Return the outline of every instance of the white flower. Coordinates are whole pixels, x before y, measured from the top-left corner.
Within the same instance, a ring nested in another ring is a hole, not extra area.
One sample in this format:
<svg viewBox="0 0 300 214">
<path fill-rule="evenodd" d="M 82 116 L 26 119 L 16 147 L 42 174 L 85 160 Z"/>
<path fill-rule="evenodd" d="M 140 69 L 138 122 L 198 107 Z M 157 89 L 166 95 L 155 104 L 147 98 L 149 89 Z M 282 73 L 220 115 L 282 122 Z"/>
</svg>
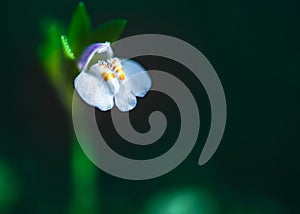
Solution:
<svg viewBox="0 0 300 214">
<path fill-rule="evenodd" d="M 144 68 L 138 63 L 132 60 L 113 57 L 113 52 L 109 43 L 99 43 L 89 46 L 83 53 L 78 62 L 78 66 L 81 71 L 79 75 L 75 78 L 74 85 L 78 93 L 83 100 L 90 105 L 94 106 L 103 111 L 110 110 L 115 104 L 120 111 L 128 111 L 133 109 L 137 103 L 136 97 L 144 97 L 151 87 L 151 81 L 150 77 Z"/>
</svg>

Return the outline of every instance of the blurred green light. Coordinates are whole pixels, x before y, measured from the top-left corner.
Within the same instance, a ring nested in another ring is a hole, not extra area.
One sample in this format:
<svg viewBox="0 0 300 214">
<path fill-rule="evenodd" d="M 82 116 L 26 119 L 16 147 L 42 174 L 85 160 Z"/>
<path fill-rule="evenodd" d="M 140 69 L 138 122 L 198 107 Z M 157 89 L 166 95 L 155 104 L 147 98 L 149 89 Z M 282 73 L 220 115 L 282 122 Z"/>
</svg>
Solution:
<svg viewBox="0 0 300 214">
<path fill-rule="evenodd" d="M 3 161 L 0 160 L 0 213 L 6 213 L 11 211 L 14 207 L 16 203 L 19 199 L 20 193 L 20 184 L 17 179 L 17 177 L 12 168 L 7 162 Z"/>
<path fill-rule="evenodd" d="M 184 189 L 178 190 L 173 190 L 163 194 L 157 196 L 149 202 L 146 213 L 149 214 L 208 214 L 215 214 L 219 213 L 219 205 L 210 192 L 204 190 L 200 190 L 197 188 L 188 188 Z"/>
</svg>

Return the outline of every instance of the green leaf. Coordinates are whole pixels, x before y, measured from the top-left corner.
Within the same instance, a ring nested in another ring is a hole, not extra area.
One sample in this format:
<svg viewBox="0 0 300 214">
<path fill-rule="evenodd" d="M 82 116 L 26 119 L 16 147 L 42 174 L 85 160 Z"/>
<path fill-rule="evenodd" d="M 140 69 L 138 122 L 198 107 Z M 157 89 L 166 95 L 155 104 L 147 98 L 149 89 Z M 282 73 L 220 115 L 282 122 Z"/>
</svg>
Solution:
<svg viewBox="0 0 300 214">
<path fill-rule="evenodd" d="M 87 11 L 83 2 L 80 2 L 77 7 L 73 15 L 69 28 L 69 33 L 68 37 L 70 46 L 73 51 L 74 55 L 76 56 L 80 55 L 83 50 L 88 44 L 88 39 L 90 36 L 91 31 L 92 27 L 91 21 Z"/>
<path fill-rule="evenodd" d="M 74 55 L 73 51 L 72 51 L 68 41 L 67 36 L 63 35 L 61 36 L 61 40 L 64 52 L 66 57 L 73 60 L 75 59 L 75 55 Z"/>
<path fill-rule="evenodd" d="M 96 29 L 93 33 L 90 40 L 91 43 L 102 42 L 107 42 L 105 41 L 112 42 L 113 42 L 119 39 L 120 36 L 124 30 L 127 23 L 127 20 L 123 19 L 116 19 L 104 23 L 102 24 L 98 27 Z"/>
<path fill-rule="evenodd" d="M 61 47 L 59 39 L 60 35 L 63 33 L 64 29 L 62 25 L 59 21 L 55 20 L 42 20 L 41 24 L 41 28 L 43 35 L 43 42 L 39 45 L 38 49 L 38 53 L 40 60 L 41 63 L 44 68 L 44 71 L 50 76 L 48 77 L 54 78 L 58 76 L 61 66 Z"/>
<path fill-rule="evenodd" d="M 63 105 L 66 107 L 67 111 L 71 110 L 72 99 L 74 87 L 73 86 L 73 80 L 77 72 L 74 62 L 67 60 L 63 57 L 63 51 L 61 43 L 61 36 L 65 30 L 61 22 L 54 19 L 51 19 L 42 21 L 41 25 L 41 29 L 43 33 L 44 38 L 42 43 L 38 47 L 38 52 L 39 60 L 48 80 L 51 84 L 56 92 Z"/>
</svg>

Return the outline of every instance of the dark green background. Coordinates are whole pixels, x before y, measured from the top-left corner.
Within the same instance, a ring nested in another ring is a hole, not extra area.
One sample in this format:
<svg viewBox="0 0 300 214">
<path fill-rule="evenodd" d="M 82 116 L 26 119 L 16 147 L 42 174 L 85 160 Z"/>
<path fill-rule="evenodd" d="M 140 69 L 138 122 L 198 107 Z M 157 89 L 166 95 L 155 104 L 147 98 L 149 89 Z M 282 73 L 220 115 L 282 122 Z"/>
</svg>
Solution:
<svg viewBox="0 0 300 214">
<path fill-rule="evenodd" d="M 188 188 L 203 189 L 213 195 L 221 213 L 232 213 L 234 209 L 238 213 L 265 213 L 299 213 L 299 181 L 300 177 L 299 160 L 300 84 L 299 2 L 295 1 L 228 1 L 84 1 L 95 25 L 105 21 L 117 18 L 128 18 L 128 24 L 122 37 L 138 34 L 151 33 L 165 34 L 185 40 L 200 50 L 210 61 L 218 73 L 226 94 L 228 109 L 228 118 L 225 132 L 221 145 L 215 155 L 205 166 L 199 167 L 197 161 L 206 136 L 209 123 L 209 110 L 205 93 L 199 82 L 182 75 L 185 70 L 178 65 L 162 66 L 161 59 L 147 58 L 144 63 L 154 69 L 165 68 L 168 72 L 180 75 L 194 93 L 199 95 L 198 102 L 203 120 L 203 130 L 196 147 L 184 163 L 167 175 L 149 181 L 127 181 L 113 177 L 99 170 L 98 174 L 100 186 L 99 205 L 103 213 L 144 213 L 151 205 L 151 199 L 156 198 L 165 192 Z M 1 63 L 2 67 L 1 82 L 1 132 L 0 155 L 0 177 L 8 177 L 0 188 L 0 206 L 2 210 L 9 210 L 13 213 L 63 213 L 71 194 L 70 155 L 71 139 L 67 115 L 43 73 L 37 57 L 37 46 L 42 40 L 40 26 L 44 18 L 55 18 L 67 25 L 76 6 L 77 1 L 30 1 L 13 1 L 1 3 Z M 173 125 L 175 130 L 179 121 L 175 119 Z M 149 100 L 154 99 L 156 95 L 150 93 Z M 117 150 L 124 151 L 116 145 L 111 146 Z M 167 138 L 172 139 L 173 133 L 169 132 Z M 170 108 L 170 112 L 176 112 L 176 108 Z M 99 116 L 108 119 L 107 115 L 103 114 Z M 129 150 L 133 155 L 138 150 Z M 144 155 L 136 154 L 140 159 Z M 152 151 L 160 149 L 156 146 Z"/>
</svg>

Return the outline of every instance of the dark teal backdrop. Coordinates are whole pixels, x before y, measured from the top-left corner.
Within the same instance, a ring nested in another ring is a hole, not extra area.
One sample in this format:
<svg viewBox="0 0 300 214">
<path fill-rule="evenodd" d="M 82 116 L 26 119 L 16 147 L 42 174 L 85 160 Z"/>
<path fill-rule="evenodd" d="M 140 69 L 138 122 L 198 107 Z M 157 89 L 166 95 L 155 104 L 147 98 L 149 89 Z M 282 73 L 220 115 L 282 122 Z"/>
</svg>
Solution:
<svg viewBox="0 0 300 214">
<path fill-rule="evenodd" d="M 168 174 L 156 179 L 145 181 L 127 181 L 113 177 L 99 170 L 98 175 L 100 190 L 99 204 L 103 213 L 147 213 L 143 210 L 151 210 L 151 201 L 158 197 L 166 191 L 188 188 L 203 188 L 216 198 L 215 206 L 219 207 L 220 213 L 260 213 L 299 213 L 299 184 L 300 176 L 299 163 L 300 81 L 300 56 L 299 3 L 295 1 L 236 1 L 152 1 L 84 1 L 95 25 L 105 21 L 117 18 L 125 18 L 129 21 L 122 37 L 148 33 L 165 34 L 183 39 L 199 49 L 210 61 L 218 73 L 226 94 L 228 109 L 228 119 L 224 136 L 221 145 L 215 155 L 205 166 L 200 167 L 196 164 L 209 128 L 209 105 L 203 88 L 186 70 L 175 63 L 154 57 L 140 59 L 149 69 L 163 69 L 180 77 L 198 97 L 202 121 L 202 128 L 196 148 L 182 165 Z M 69 122 L 66 113 L 44 75 L 37 57 L 37 46 L 43 40 L 40 28 L 43 19 L 51 17 L 62 21 L 66 26 L 78 2 L 74 1 L 8 1 L 1 4 L 1 48 L 1 119 L 0 168 L 0 211 L 14 213 L 63 213 L 71 194 Z M 172 145 L 168 143 L 150 148 L 151 152 L 136 148 L 126 148 L 122 145 L 116 145 L 112 142 L 111 147 L 130 156 L 141 158 L 150 157 L 152 152 L 160 154 Z M 172 140 L 181 120 L 171 118 L 172 124 L 165 138 Z M 145 106 L 151 104 L 150 100 L 163 102 L 164 98 L 160 95 L 151 93 L 148 101 L 140 101 Z M 133 121 L 133 126 L 142 131 L 148 130 L 145 124 Z M 109 114 L 97 113 L 98 117 L 106 121 L 110 130 Z M 172 117 L 177 111 L 176 107 L 170 107 L 168 114 Z M 138 119 L 132 112 L 132 120 Z"/>
</svg>

